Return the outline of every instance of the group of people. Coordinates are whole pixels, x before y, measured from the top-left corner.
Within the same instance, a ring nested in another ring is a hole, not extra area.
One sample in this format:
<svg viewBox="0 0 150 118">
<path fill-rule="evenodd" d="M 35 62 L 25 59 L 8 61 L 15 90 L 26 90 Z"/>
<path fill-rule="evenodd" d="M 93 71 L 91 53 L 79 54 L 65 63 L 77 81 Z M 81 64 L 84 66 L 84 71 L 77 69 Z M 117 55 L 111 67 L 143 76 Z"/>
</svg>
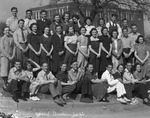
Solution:
<svg viewBox="0 0 150 118">
<path fill-rule="evenodd" d="M 6 26 L 4 29 L 4 35 L 0 40 L 0 49 L 1 77 L 3 80 L 3 89 L 12 93 L 14 101 L 18 102 L 19 94 L 23 100 L 27 100 L 29 93 L 29 99 L 38 101 L 41 99 L 37 97 L 38 92 L 45 93 L 51 93 L 54 102 L 60 105 L 65 105 L 68 99 L 70 94 L 81 94 L 80 102 L 93 103 L 93 96 L 99 101 L 108 102 L 107 97 L 108 93 L 115 91 L 117 92 L 117 101 L 125 104 L 134 102 L 135 95 L 132 93 L 138 93 L 143 100 L 143 104 L 150 105 L 150 99 L 149 95 L 150 85 L 149 71 L 150 67 L 150 58 L 149 54 L 150 48 L 145 43 L 144 37 L 138 32 L 136 24 L 132 24 L 130 29 L 127 18 L 122 20 L 122 27 L 117 22 L 117 14 L 112 14 L 111 20 L 105 24 L 105 20 L 101 17 L 98 21 L 98 26 L 93 25 L 92 19 L 88 16 L 84 21 L 84 23 L 81 22 L 80 17 L 76 14 L 71 15 L 67 11 L 61 18 L 59 14 L 54 15 L 53 22 L 47 18 L 47 11 L 42 9 L 40 13 L 41 19 L 37 20 L 32 19 L 32 10 L 26 10 L 26 19 L 18 19 L 17 14 L 18 10 L 15 6 L 11 8 L 12 16 L 6 20 Z"/>
</svg>

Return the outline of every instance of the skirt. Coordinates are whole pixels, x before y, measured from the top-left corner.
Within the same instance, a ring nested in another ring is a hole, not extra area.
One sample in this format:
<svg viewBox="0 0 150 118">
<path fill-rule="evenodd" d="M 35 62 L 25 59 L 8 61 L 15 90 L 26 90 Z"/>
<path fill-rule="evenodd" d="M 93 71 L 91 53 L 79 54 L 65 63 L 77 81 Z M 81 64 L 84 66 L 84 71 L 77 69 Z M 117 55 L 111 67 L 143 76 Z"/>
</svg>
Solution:
<svg viewBox="0 0 150 118">
<path fill-rule="evenodd" d="M 0 56 L 0 60 L 1 66 L 0 67 L 1 77 L 7 77 L 9 72 L 10 66 L 10 64 L 9 59 L 3 56 L 1 58 Z"/>
</svg>

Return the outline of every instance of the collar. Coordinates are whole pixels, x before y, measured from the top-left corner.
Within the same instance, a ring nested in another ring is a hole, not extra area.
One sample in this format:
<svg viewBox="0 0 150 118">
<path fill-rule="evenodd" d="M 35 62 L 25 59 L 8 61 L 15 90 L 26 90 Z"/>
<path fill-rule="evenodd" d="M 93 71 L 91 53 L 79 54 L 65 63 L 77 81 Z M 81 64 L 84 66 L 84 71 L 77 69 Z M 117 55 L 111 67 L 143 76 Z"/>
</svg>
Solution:
<svg viewBox="0 0 150 118">
<path fill-rule="evenodd" d="M 122 37 L 127 38 L 129 37 L 127 34 L 127 37 L 125 36 Z"/>
<path fill-rule="evenodd" d="M 13 67 L 13 71 L 15 72 L 19 72 L 17 71 L 21 72 L 22 70 L 23 69 L 17 70 L 16 67 Z"/>
<path fill-rule="evenodd" d="M 95 38 L 92 36 L 90 37 L 91 41 L 99 41 L 99 39 L 97 37 Z"/>
<path fill-rule="evenodd" d="M 47 38 L 50 37 L 44 33 L 43 36 Z"/>
<path fill-rule="evenodd" d="M 124 70 L 126 73 L 132 73 L 130 72 L 129 72 L 127 68 Z"/>
<path fill-rule="evenodd" d="M 37 33 L 33 32 L 31 32 L 35 35 L 37 35 Z"/>
<path fill-rule="evenodd" d="M 12 16 L 11 19 L 18 19 L 17 15 L 16 17 Z"/>
</svg>

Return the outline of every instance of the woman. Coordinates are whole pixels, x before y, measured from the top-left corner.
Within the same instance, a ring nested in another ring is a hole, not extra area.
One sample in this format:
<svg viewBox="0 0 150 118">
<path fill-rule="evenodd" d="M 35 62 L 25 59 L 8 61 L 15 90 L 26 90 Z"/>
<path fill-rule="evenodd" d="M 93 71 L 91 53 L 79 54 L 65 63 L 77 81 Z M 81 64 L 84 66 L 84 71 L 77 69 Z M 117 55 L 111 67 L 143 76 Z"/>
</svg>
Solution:
<svg viewBox="0 0 150 118">
<path fill-rule="evenodd" d="M 50 70 L 51 68 L 51 64 L 50 59 L 52 59 L 52 54 L 51 56 L 53 49 L 52 42 L 50 36 L 49 38 L 49 33 L 50 29 L 47 27 L 45 27 L 44 32 L 44 33 L 41 37 L 41 48 L 42 50 L 40 58 L 41 63 L 40 64 L 44 63 L 42 62 L 47 62 L 49 66 Z"/>
<path fill-rule="evenodd" d="M 101 17 L 98 21 L 98 27 L 96 28 L 98 32 L 98 36 L 101 36 L 102 35 L 101 31 L 104 26 L 105 28 L 105 20 L 102 18 Z"/>
<path fill-rule="evenodd" d="M 101 50 L 102 48 L 101 55 L 100 70 L 100 77 L 104 71 L 105 71 L 108 64 L 108 63 L 112 63 L 111 57 L 112 49 L 112 41 L 110 37 L 109 39 L 108 32 L 108 28 L 107 27 L 103 27 L 101 33 L 102 31 L 102 36 L 100 36 L 101 44 Z"/>
<path fill-rule="evenodd" d="M 89 39 L 85 36 L 86 30 L 86 28 L 85 27 L 81 27 L 80 30 L 81 35 L 79 36 L 78 37 L 78 58 L 77 56 L 78 67 L 80 67 L 84 69 L 85 69 L 86 65 L 87 67 L 88 60 L 87 60 L 89 56 L 88 40 Z"/>
<path fill-rule="evenodd" d="M 100 59 L 101 49 L 100 42 L 101 42 L 99 38 L 97 36 L 97 32 L 96 28 L 93 28 L 90 33 L 91 35 L 90 39 L 89 40 L 89 51 L 90 49 L 89 63 L 93 64 L 94 68 L 94 74 L 95 72 L 97 76 L 98 75 L 99 69 L 99 59 L 100 61 L 99 57 Z"/>
<path fill-rule="evenodd" d="M 114 79 L 116 79 L 123 80 L 123 76 L 124 68 L 123 64 L 119 64 L 117 67 L 117 71 L 113 74 Z"/>
<path fill-rule="evenodd" d="M 136 44 L 135 45 L 135 50 L 134 54 L 136 59 L 136 63 L 140 63 L 141 64 L 141 68 L 142 76 L 145 77 L 146 71 L 146 62 L 149 56 L 149 53 L 147 45 L 145 43 L 144 37 L 141 35 L 139 35 L 136 41 L 138 43 Z"/>
<path fill-rule="evenodd" d="M 77 45 L 77 35 L 75 33 L 74 27 L 73 26 L 69 26 L 68 28 L 68 32 L 64 39 L 65 43 L 64 42 L 64 46 L 66 49 L 66 55 L 65 53 L 64 63 L 67 64 L 68 68 L 66 69 L 70 70 L 70 66 L 74 59 L 75 59 L 78 52 Z"/>
<path fill-rule="evenodd" d="M 9 27 L 5 27 L 3 32 L 4 34 L 5 35 L 1 38 L 0 43 L 0 49 L 1 53 L 0 56 L 0 61 L 1 67 L 0 65 L 1 69 L 0 67 L 1 72 L 1 76 L 4 82 L 3 84 L 3 88 L 5 91 L 7 84 L 8 74 L 10 67 L 10 65 L 13 60 L 15 56 L 15 47 L 14 40 L 11 34 L 10 33 L 10 29 Z"/>
<path fill-rule="evenodd" d="M 118 31 L 114 30 L 113 32 L 112 30 L 112 53 L 113 57 L 112 55 L 113 70 L 112 70 L 114 74 L 117 70 L 117 67 L 118 65 L 123 63 L 122 54 L 123 49 L 122 40 L 120 39 L 118 39 Z"/>
<path fill-rule="evenodd" d="M 30 30 L 31 28 L 31 33 L 29 34 L 27 38 L 28 40 L 29 53 L 29 57 L 38 64 L 40 64 L 40 59 L 41 49 L 41 45 L 40 47 L 41 43 L 41 38 L 37 33 L 37 25 L 38 24 L 34 23 L 32 25 L 31 23 Z"/>
<path fill-rule="evenodd" d="M 65 35 L 68 27 L 70 24 L 70 13 L 67 12 L 66 11 L 62 17 L 63 22 L 62 20 L 63 33 Z"/>
</svg>

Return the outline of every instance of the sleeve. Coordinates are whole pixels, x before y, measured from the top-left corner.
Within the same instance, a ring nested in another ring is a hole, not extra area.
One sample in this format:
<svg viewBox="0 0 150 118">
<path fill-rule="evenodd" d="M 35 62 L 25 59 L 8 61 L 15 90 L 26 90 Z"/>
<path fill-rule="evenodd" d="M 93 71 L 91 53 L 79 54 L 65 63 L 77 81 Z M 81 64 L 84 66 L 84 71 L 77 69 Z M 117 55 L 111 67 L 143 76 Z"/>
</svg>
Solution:
<svg viewBox="0 0 150 118">
<path fill-rule="evenodd" d="M 119 38 L 120 38 L 122 34 L 122 30 L 119 24 L 117 24 L 118 30 L 118 34 L 119 32 L 118 37 Z"/>
<path fill-rule="evenodd" d="M 106 25 L 106 26 L 108 29 L 109 31 L 110 23 L 109 21 Z"/>
<path fill-rule="evenodd" d="M 18 78 L 17 77 L 15 74 L 14 70 L 12 69 L 14 68 L 10 69 L 8 77 L 8 81 L 14 79 Z"/>
<path fill-rule="evenodd" d="M 91 43 L 90 37 L 86 37 L 88 38 L 88 46 L 92 44 Z"/>
<path fill-rule="evenodd" d="M 52 73 L 53 72 L 49 72 L 48 77 L 48 79 L 52 80 L 56 78 L 55 77 Z"/>
<path fill-rule="evenodd" d="M 64 38 L 64 42 L 68 42 L 68 36 L 65 36 Z"/>
<path fill-rule="evenodd" d="M 138 47 L 136 43 L 134 46 L 134 50 L 137 51 L 138 51 Z"/>
<path fill-rule="evenodd" d="M 9 21 L 9 17 L 6 21 L 6 26 L 10 27 L 9 26 L 10 24 Z"/>
<path fill-rule="evenodd" d="M 59 73 L 57 73 L 56 78 L 62 82 L 61 74 Z"/>
<path fill-rule="evenodd" d="M 30 44 L 31 44 L 31 34 L 28 34 L 27 37 L 27 43 Z"/>
</svg>

